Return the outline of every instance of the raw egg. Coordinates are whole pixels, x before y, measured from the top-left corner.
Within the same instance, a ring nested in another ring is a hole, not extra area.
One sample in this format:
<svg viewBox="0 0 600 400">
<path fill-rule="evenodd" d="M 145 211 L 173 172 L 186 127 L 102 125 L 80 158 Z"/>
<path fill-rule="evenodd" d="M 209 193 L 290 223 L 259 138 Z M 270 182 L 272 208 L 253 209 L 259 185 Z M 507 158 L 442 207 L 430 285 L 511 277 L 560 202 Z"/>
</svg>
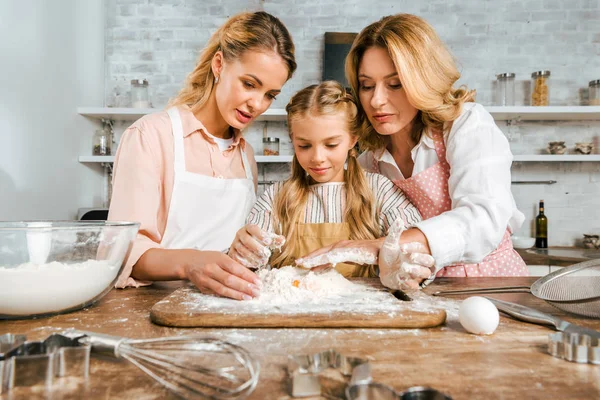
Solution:
<svg viewBox="0 0 600 400">
<path fill-rule="evenodd" d="M 487 335 L 494 333 L 499 323 L 499 313 L 495 305 L 486 298 L 478 296 L 473 296 L 464 300 L 460 306 L 459 311 L 459 320 L 464 329 L 471 333 L 482 335 L 482 334 Z"/>
</svg>

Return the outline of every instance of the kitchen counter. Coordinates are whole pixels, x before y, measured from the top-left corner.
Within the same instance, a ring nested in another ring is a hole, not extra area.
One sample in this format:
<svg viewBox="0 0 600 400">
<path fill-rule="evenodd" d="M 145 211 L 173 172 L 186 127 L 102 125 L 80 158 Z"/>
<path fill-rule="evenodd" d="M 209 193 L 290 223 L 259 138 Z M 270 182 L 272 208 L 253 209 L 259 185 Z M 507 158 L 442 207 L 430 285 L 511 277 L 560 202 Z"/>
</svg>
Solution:
<svg viewBox="0 0 600 400">
<path fill-rule="evenodd" d="M 576 247 L 551 247 L 547 249 L 530 248 L 528 249 L 515 249 L 521 256 L 527 265 L 567 266 L 592 259 L 596 259 L 600 258 L 600 249 L 591 249 Z"/>
<path fill-rule="evenodd" d="M 600 366 L 572 363 L 549 356 L 546 351 L 549 329 L 502 316 L 498 330 L 492 336 L 479 336 L 466 333 L 457 320 L 458 302 L 446 299 L 440 300 L 447 302 L 448 322 L 441 327 L 428 329 L 195 329 L 161 327 L 150 322 L 149 311 L 154 304 L 184 283 L 170 282 L 137 289 L 113 290 L 94 307 L 68 314 L 34 320 L 0 321 L 0 333 L 27 334 L 30 340 L 38 340 L 69 327 L 135 338 L 144 338 L 201 333 L 225 339 L 249 349 L 258 359 L 261 365 L 260 381 L 250 399 L 288 399 L 286 368 L 288 354 L 305 354 L 334 348 L 343 354 L 370 358 L 374 380 L 391 386 L 400 391 L 412 386 L 430 386 L 457 399 L 539 399 L 554 398 L 587 399 L 600 397 Z M 136 368 L 126 362 L 92 356 L 90 378 L 86 385 L 59 377 L 49 395 L 38 388 L 16 388 L 0 398 L 5 400 L 48 398 L 57 399 L 170 399 L 176 397 Z M 529 278 L 446 278 L 437 280 L 424 291 L 430 293 L 438 290 L 509 285 L 529 285 L 536 279 Z M 528 294 L 503 294 L 494 297 L 524 304 L 594 329 L 600 329 L 600 321 L 568 316 Z"/>
</svg>

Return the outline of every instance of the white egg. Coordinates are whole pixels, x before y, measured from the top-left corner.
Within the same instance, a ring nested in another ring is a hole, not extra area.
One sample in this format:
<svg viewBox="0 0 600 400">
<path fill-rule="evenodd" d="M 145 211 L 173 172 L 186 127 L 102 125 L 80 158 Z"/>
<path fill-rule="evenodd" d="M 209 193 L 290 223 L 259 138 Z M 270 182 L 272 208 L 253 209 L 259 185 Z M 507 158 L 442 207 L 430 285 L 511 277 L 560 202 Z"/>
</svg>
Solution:
<svg viewBox="0 0 600 400">
<path fill-rule="evenodd" d="M 478 296 L 474 296 L 464 300 L 460 306 L 459 311 L 459 320 L 462 326 L 469 332 L 480 335 L 483 334 L 488 335 L 494 333 L 499 323 L 499 313 L 495 305 L 486 298 Z"/>
</svg>

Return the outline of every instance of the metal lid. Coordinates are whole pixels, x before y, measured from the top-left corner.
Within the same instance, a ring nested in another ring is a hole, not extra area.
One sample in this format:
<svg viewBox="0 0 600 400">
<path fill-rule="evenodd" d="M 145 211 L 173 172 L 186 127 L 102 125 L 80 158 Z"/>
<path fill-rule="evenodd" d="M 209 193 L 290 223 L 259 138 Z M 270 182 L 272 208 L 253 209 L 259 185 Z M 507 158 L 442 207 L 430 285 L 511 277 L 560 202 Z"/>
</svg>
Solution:
<svg viewBox="0 0 600 400">
<path fill-rule="evenodd" d="M 552 73 L 548 70 L 543 70 L 539 71 L 533 72 L 531 76 L 532 78 L 550 76 L 551 74 Z"/>
<path fill-rule="evenodd" d="M 148 85 L 148 81 L 145 79 L 133 79 L 132 81 L 131 79 L 131 84 L 134 85 Z"/>
<path fill-rule="evenodd" d="M 592 86 L 600 86 L 600 79 L 596 80 L 593 80 L 589 82 L 589 83 L 590 88 Z"/>
<path fill-rule="evenodd" d="M 278 143 L 280 141 L 279 138 L 273 137 L 265 137 L 267 138 L 263 138 L 263 143 Z"/>
<path fill-rule="evenodd" d="M 515 78 L 515 73 L 502 73 L 497 75 L 496 74 L 497 79 L 504 79 L 511 78 Z"/>
</svg>

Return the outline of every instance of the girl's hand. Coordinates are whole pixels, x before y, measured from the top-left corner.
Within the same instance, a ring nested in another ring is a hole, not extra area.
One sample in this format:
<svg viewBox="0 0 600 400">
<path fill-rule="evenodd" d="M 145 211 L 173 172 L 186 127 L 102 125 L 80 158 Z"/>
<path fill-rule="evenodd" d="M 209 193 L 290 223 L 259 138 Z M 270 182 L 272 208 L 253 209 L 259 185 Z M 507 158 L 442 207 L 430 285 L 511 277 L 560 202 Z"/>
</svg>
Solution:
<svg viewBox="0 0 600 400">
<path fill-rule="evenodd" d="M 241 228 L 237 233 L 228 253 L 231 258 L 247 268 L 254 269 L 264 267 L 268 262 L 271 255 L 271 249 L 275 248 L 279 248 L 285 243 L 285 239 L 281 236 L 262 231 L 257 225 L 248 224 Z"/>
<path fill-rule="evenodd" d="M 312 252 L 305 256 L 296 260 L 296 265 L 315 270 L 322 270 L 330 267 L 335 263 L 348 263 L 361 265 L 368 264 L 377 264 L 377 257 L 384 240 L 383 238 L 372 240 L 344 240 L 322 248 Z"/>
<path fill-rule="evenodd" d="M 246 268 L 240 265 L 225 254 L 221 252 L 209 251 L 194 251 L 196 254 L 188 261 L 183 269 L 183 275 L 182 277 L 192 282 L 202 293 L 213 294 L 238 300 L 250 300 L 260 294 L 260 288 L 262 284 L 258 277 L 252 272 Z"/>
</svg>

